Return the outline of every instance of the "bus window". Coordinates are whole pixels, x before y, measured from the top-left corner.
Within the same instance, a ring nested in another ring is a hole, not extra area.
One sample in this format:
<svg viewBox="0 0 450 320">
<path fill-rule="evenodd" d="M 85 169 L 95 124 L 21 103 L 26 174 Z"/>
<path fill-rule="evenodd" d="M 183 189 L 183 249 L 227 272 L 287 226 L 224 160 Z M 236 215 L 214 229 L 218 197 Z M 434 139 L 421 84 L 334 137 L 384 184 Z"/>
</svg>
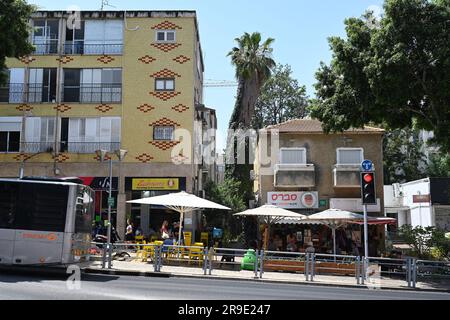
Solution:
<svg viewBox="0 0 450 320">
<path fill-rule="evenodd" d="M 14 221 L 16 206 L 17 189 L 17 185 L 13 185 L 4 183 L 5 182 L 0 182 L 0 229 L 14 229 Z"/>
<path fill-rule="evenodd" d="M 75 228 L 75 233 L 91 233 L 93 220 L 94 204 L 94 193 L 88 188 L 79 186 L 81 187 L 78 188 L 76 209 Z"/>
<path fill-rule="evenodd" d="M 67 209 L 68 197 L 68 186 L 62 185 L 56 185 L 33 183 L 21 183 L 19 188 L 20 190 L 17 200 L 16 222 L 15 227 L 16 229 L 60 232 L 64 232 Z"/>
</svg>

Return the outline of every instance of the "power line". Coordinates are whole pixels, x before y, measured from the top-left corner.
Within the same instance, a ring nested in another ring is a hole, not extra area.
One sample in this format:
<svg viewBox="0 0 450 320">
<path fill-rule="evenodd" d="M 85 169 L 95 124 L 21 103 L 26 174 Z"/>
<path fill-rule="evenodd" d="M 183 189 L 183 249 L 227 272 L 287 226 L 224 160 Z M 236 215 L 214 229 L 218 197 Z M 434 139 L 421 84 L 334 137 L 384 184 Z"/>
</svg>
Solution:
<svg viewBox="0 0 450 320">
<path fill-rule="evenodd" d="M 238 83 L 236 81 L 224 80 L 220 80 L 206 79 L 206 80 L 204 83 L 204 87 L 234 87 L 238 86 Z"/>
</svg>

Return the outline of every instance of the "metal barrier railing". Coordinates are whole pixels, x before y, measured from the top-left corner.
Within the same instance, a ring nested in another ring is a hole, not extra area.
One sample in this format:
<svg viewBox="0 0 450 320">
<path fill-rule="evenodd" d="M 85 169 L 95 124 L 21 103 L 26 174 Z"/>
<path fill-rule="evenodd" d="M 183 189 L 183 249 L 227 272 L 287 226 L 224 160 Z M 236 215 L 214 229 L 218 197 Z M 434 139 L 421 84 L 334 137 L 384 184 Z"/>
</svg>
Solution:
<svg viewBox="0 0 450 320">
<path fill-rule="evenodd" d="M 404 279 L 409 287 L 416 288 L 417 278 L 426 279 L 441 279 L 450 280 L 450 262 L 418 260 L 411 257 L 404 259 L 397 259 L 378 257 L 369 257 L 366 262 L 364 257 L 356 256 L 272 251 L 256 250 L 254 254 L 254 258 L 247 270 L 253 270 L 255 278 L 262 279 L 264 273 L 268 271 L 284 271 L 304 274 L 306 281 L 314 281 L 315 276 L 330 275 L 354 276 L 357 284 L 364 284 L 375 278 Z M 111 268 L 114 253 L 129 252 L 133 260 L 139 260 L 153 263 L 155 272 L 160 272 L 164 264 L 168 264 L 173 261 L 190 263 L 195 262 L 202 267 L 203 275 L 212 275 L 213 269 L 221 269 L 225 266 L 230 266 L 233 271 L 237 265 L 240 271 L 246 262 L 242 260 L 248 253 L 249 249 L 203 247 L 199 246 L 183 246 L 168 244 L 114 243 L 109 249 L 105 243 L 91 243 L 102 247 L 102 268 Z"/>
</svg>

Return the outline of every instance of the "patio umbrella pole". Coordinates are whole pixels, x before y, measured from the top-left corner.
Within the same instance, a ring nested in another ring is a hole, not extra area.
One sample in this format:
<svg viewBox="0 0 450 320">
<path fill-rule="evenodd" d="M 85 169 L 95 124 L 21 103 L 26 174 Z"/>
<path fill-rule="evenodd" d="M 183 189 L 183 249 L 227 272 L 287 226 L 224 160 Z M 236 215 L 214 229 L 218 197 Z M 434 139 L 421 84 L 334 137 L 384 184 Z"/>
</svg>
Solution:
<svg viewBox="0 0 450 320">
<path fill-rule="evenodd" d="M 336 261 L 336 228 L 334 227 L 332 227 L 333 243 L 334 260 L 335 263 Z"/>
<path fill-rule="evenodd" d="M 184 218 L 184 208 L 182 207 L 181 206 L 180 215 L 179 230 L 178 245 L 181 245 L 182 226 L 182 222 Z"/>
</svg>

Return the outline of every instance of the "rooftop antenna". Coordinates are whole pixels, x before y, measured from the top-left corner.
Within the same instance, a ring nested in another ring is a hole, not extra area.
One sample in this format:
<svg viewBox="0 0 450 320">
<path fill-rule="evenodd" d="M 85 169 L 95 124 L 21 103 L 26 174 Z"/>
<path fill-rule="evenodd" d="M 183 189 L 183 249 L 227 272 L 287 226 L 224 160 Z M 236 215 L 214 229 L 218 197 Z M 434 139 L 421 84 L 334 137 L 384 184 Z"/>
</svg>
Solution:
<svg viewBox="0 0 450 320">
<path fill-rule="evenodd" d="M 108 6 L 111 7 L 116 8 L 116 7 L 110 4 L 109 5 L 109 0 L 102 0 L 101 9 L 102 12 L 104 7 L 104 6 Z"/>
</svg>

